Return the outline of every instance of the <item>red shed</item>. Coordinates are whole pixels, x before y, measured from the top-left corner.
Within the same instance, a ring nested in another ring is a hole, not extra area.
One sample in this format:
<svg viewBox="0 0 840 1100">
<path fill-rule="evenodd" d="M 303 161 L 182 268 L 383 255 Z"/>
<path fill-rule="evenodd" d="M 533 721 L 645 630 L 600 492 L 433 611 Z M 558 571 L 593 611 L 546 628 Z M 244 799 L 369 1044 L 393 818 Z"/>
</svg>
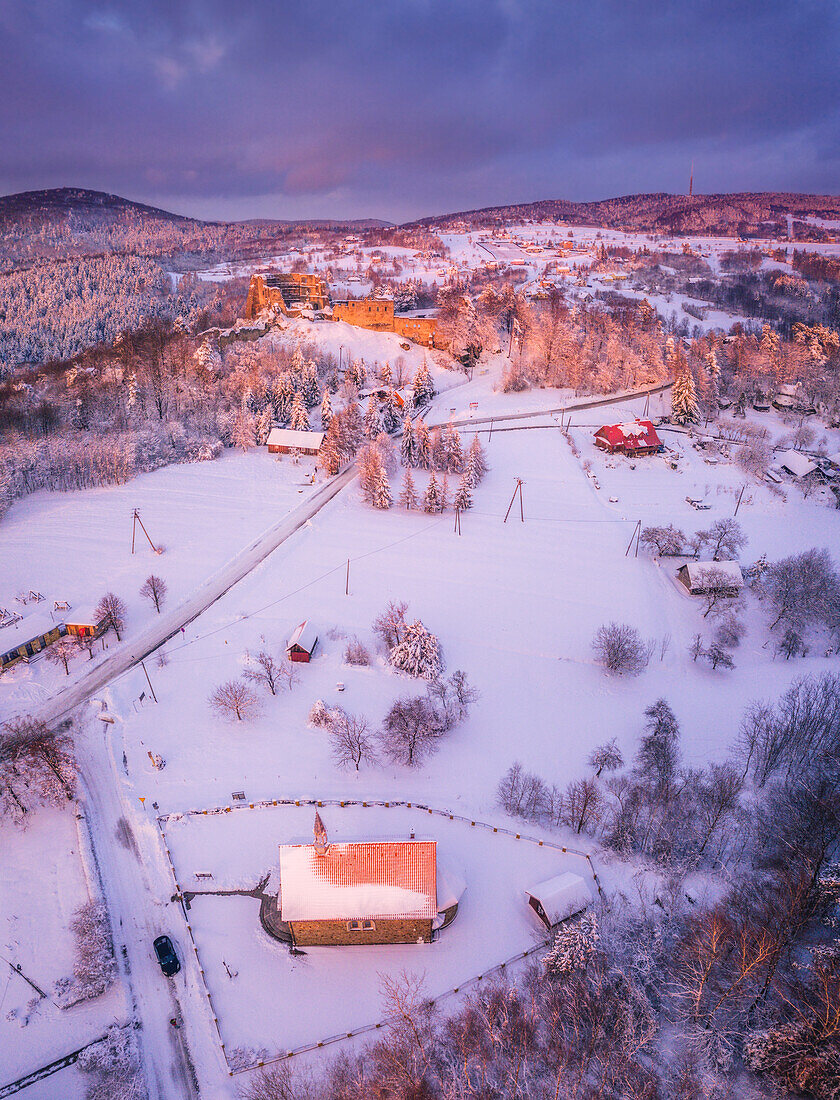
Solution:
<svg viewBox="0 0 840 1100">
<path fill-rule="evenodd" d="M 664 448 L 651 421 L 637 419 L 632 422 L 603 426 L 596 432 L 594 437 L 596 446 L 610 453 L 621 453 L 632 456 L 658 453 Z"/>
<path fill-rule="evenodd" d="M 287 642 L 286 652 L 290 661 L 308 663 L 317 644 L 318 637 L 314 627 L 305 619 L 295 630 Z"/>
</svg>

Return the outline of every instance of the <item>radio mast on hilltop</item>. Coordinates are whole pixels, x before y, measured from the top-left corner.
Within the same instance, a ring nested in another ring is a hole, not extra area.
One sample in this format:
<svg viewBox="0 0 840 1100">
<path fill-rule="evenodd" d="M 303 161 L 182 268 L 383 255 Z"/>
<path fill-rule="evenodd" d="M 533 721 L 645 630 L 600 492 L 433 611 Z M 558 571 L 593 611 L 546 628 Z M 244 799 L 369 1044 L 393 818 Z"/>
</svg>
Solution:
<svg viewBox="0 0 840 1100">
<path fill-rule="evenodd" d="M 693 196 L 693 172 L 694 164 L 693 159 L 691 163 L 690 179 L 688 196 L 690 200 Z"/>
</svg>

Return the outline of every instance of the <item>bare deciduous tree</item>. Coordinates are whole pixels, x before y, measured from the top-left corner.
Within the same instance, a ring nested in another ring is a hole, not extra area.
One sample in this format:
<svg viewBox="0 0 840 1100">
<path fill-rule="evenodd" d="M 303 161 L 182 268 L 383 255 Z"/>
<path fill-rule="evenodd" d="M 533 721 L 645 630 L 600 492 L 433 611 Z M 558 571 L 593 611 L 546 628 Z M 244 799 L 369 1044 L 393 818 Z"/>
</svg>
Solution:
<svg viewBox="0 0 840 1100">
<path fill-rule="evenodd" d="M 243 677 L 247 680 L 265 687 L 272 695 L 276 696 L 278 687 L 282 687 L 283 683 L 288 680 L 288 670 L 283 665 L 278 665 L 271 654 L 264 650 L 259 652 L 256 656 L 246 655 L 250 663 L 243 673 Z"/>
<path fill-rule="evenodd" d="M 616 739 L 616 737 L 596 747 L 591 753 L 588 759 L 589 766 L 595 769 L 596 776 L 600 776 L 603 771 L 613 771 L 624 766 L 624 759 Z"/>
<path fill-rule="evenodd" d="M 358 716 L 341 711 L 332 716 L 329 726 L 331 741 L 331 754 L 338 767 L 345 768 L 352 767 L 358 772 L 362 762 L 373 763 L 376 758 L 376 744 L 367 719 L 362 716 Z"/>
<path fill-rule="evenodd" d="M 69 662 L 80 650 L 75 638 L 69 636 L 65 636 L 58 639 L 47 648 L 46 655 L 47 660 L 52 663 L 63 666 L 66 674 L 69 675 Z"/>
<path fill-rule="evenodd" d="M 260 706 L 257 696 L 242 680 L 233 679 L 221 685 L 215 689 L 209 698 L 211 709 L 219 716 L 229 721 L 248 721 L 258 717 Z"/>
<path fill-rule="evenodd" d="M 588 777 L 571 782 L 565 791 L 564 808 L 565 823 L 579 835 L 582 831 L 590 832 L 600 818 L 602 797 L 599 787 L 594 778 Z"/>
<path fill-rule="evenodd" d="M 367 648 L 358 637 L 354 637 L 346 644 L 344 655 L 344 660 L 346 664 L 360 666 L 369 666 L 371 662 L 370 654 Z"/>
<path fill-rule="evenodd" d="M 167 584 L 162 578 L 150 573 L 139 590 L 139 595 L 153 603 L 157 612 L 159 613 L 167 595 Z"/>
<path fill-rule="evenodd" d="M 380 735 L 380 740 L 384 754 L 391 761 L 411 767 L 417 766 L 436 749 L 437 743 L 446 731 L 445 722 L 427 696 L 401 697 L 393 704 L 385 718 Z"/>
<path fill-rule="evenodd" d="M 408 603 L 404 601 L 395 601 L 391 600 L 384 611 L 374 620 L 372 627 L 375 633 L 379 635 L 386 649 L 390 652 L 401 640 L 406 626 L 405 615 L 408 609 Z"/>
<path fill-rule="evenodd" d="M 108 592 L 101 599 L 96 608 L 95 614 L 100 619 L 107 618 L 108 626 L 113 629 L 119 641 L 124 630 L 127 611 L 126 606 L 122 599 L 112 592 Z"/>
</svg>

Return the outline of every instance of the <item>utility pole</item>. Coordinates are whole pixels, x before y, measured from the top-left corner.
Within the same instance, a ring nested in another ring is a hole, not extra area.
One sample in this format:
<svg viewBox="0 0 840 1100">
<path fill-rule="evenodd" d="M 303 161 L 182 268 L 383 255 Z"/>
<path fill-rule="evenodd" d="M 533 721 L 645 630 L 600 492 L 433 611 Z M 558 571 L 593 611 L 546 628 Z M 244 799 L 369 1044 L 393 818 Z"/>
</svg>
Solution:
<svg viewBox="0 0 840 1100">
<path fill-rule="evenodd" d="M 350 563 L 350 559 L 348 559 L 346 569 L 346 579 L 345 594 L 349 596 L 349 581 Z"/>
<path fill-rule="evenodd" d="M 460 509 L 455 507 L 455 518 L 454 531 L 457 535 L 461 536 L 460 513 Z"/>
<path fill-rule="evenodd" d="M 625 553 L 625 557 L 628 557 L 633 544 L 634 538 L 636 541 L 635 557 L 638 557 L 639 539 L 641 528 L 641 520 L 638 520 L 635 525 L 631 538 Z"/>
<path fill-rule="evenodd" d="M 157 554 L 159 552 L 152 541 L 139 515 L 139 511 L 135 507 L 133 514 L 132 541 L 132 556 L 135 551 L 135 541 L 136 525 L 139 523 L 142 530 L 147 539 L 152 550 Z"/>
<path fill-rule="evenodd" d="M 156 703 L 158 702 L 147 671 L 144 661 L 140 661 L 143 670 L 154 701 Z"/>
<path fill-rule="evenodd" d="M 740 505 L 746 488 L 746 484 L 745 482 L 740 491 L 736 505 L 733 515 L 733 518 L 737 516 Z"/>
<path fill-rule="evenodd" d="M 516 478 L 516 485 L 503 522 L 506 523 L 518 492 L 520 501 L 520 514 L 521 522 L 524 523 L 524 505 L 522 491 L 523 482 L 521 478 Z"/>
</svg>

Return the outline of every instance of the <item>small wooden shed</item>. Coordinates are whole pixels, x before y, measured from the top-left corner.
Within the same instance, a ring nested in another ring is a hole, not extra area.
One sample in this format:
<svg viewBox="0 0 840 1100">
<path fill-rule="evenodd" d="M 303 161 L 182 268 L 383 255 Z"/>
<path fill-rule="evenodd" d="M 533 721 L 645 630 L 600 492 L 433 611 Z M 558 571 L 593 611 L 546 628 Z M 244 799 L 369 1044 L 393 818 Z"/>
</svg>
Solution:
<svg viewBox="0 0 840 1100">
<path fill-rule="evenodd" d="M 571 872 L 563 872 L 525 891 L 528 904 L 537 917 L 548 929 L 587 908 L 591 903 L 592 899 L 590 891 L 582 877 Z"/>
<path fill-rule="evenodd" d="M 293 662 L 308 663 L 311 658 L 317 644 L 318 636 L 315 627 L 309 624 L 307 619 L 297 626 L 288 641 L 286 651 L 288 659 Z"/>
</svg>

